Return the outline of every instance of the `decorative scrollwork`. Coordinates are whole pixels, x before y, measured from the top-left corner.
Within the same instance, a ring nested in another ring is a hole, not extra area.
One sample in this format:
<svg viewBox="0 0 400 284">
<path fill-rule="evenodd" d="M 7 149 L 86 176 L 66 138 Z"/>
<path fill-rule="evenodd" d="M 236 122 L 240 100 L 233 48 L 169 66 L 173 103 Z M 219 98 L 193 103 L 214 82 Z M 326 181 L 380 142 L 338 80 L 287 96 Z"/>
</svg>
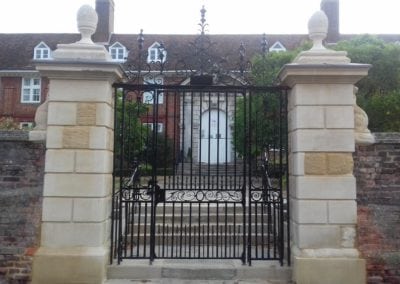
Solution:
<svg viewBox="0 0 400 284">
<path fill-rule="evenodd" d="M 241 202 L 243 198 L 241 191 L 227 191 L 209 190 L 211 191 L 205 190 L 178 190 L 174 191 L 166 191 L 166 201 L 187 202 L 208 202 L 212 201 L 223 202 Z"/>
<path fill-rule="evenodd" d="M 175 76 L 169 76 L 169 80 L 179 82 L 183 79 L 206 75 L 211 76 L 213 80 L 212 84 L 247 85 L 249 81 L 248 75 L 251 69 L 251 63 L 246 56 L 246 49 L 243 41 L 235 50 L 230 46 L 222 46 L 211 40 L 211 37 L 206 32 L 206 28 L 208 24 L 205 17 L 206 11 L 203 5 L 201 10 L 200 28 L 200 34 L 193 41 L 180 46 L 178 42 L 170 42 L 168 47 L 162 42 L 155 47 L 156 58 L 153 58 L 144 48 L 144 43 L 145 39 L 142 29 L 137 39 L 138 47 L 138 53 L 124 65 L 125 73 L 130 82 L 140 84 L 155 84 L 146 78 L 153 76 L 162 76 L 168 73 L 175 72 Z M 223 50 L 227 53 L 221 57 L 221 50 Z M 175 58 L 169 61 L 168 58 Z"/>
<path fill-rule="evenodd" d="M 152 196 L 149 192 L 147 188 L 124 188 L 121 193 L 122 201 L 151 201 L 151 196 Z"/>
</svg>

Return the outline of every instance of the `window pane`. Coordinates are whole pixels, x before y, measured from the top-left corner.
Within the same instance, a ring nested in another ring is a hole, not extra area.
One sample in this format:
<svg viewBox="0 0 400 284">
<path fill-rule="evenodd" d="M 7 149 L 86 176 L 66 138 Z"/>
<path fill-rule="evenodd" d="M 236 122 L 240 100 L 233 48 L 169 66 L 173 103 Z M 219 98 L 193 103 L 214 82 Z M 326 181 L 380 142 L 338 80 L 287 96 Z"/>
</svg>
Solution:
<svg viewBox="0 0 400 284">
<path fill-rule="evenodd" d="M 23 85 L 26 86 L 30 86 L 31 82 L 32 81 L 28 78 L 24 78 L 23 81 Z"/>
<path fill-rule="evenodd" d="M 40 84 L 40 79 L 37 79 L 37 78 L 33 80 L 33 85 L 39 86 Z"/>
</svg>

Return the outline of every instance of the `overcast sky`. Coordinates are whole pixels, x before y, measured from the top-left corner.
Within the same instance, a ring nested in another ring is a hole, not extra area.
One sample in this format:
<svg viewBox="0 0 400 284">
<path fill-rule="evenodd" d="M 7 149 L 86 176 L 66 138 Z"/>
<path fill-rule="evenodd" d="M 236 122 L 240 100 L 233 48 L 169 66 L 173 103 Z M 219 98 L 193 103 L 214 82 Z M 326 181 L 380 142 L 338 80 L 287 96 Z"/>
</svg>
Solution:
<svg viewBox="0 0 400 284">
<path fill-rule="evenodd" d="M 307 33 L 307 22 L 310 16 L 319 8 L 320 0 L 197 0 L 115 0 L 115 33 L 138 33 L 141 28 L 147 33 L 198 33 L 198 25 L 200 17 L 199 11 L 204 4 L 207 11 L 208 32 L 213 34 L 230 33 L 251 33 L 255 34 L 268 33 Z M 73 33 L 77 32 L 76 23 L 76 12 L 82 4 L 88 4 L 94 6 L 96 0 L 0 0 L 0 33 L 48 33 Z M 340 33 L 400 33 L 400 0 L 340 0 Z"/>
</svg>

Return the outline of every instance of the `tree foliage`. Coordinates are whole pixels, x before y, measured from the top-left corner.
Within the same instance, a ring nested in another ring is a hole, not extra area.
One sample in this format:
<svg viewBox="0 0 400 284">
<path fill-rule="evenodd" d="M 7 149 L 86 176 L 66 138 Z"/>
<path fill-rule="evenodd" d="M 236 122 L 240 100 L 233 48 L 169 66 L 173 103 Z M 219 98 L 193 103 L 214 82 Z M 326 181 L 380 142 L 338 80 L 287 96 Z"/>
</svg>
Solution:
<svg viewBox="0 0 400 284">
<path fill-rule="evenodd" d="M 400 99 L 400 45 L 393 43 L 388 43 L 373 36 L 367 35 L 360 35 L 351 40 L 339 42 L 334 49 L 339 50 L 345 50 L 353 63 L 364 63 L 372 65 L 368 75 L 357 83 L 359 90 L 357 96 L 358 105 L 365 110 L 369 118 L 369 127 L 372 131 L 381 132 L 400 131 L 400 109 L 399 105 Z"/>
<path fill-rule="evenodd" d="M 357 63 L 371 64 L 372 66 L 367 77 L 364 78 L 357 83 L 359 90 L 359 96 L 363 96 L 367 97 L 378 94 L 385 94 L 389 92 L 398 90 L 400 85 L 400 45 L 393 43 L 387 43 L 377 37 L 369 35 L 361 35 L 349 40 L 339 42 L 335 47 L 336 50 L 343 50 L 347 51 L 348 55 L 352 62 Z"/>
<path fill-rule="evenodd" d="M 247 97 L 238 100 L 235 115 L 235 127 L 233 133 L 234 140 L 233 141 L 235 151 L 241 156 L 245 156 L 246 153 L 253 157 L 259 156 L 268 145 L 272 147 L 277 143 L 280 136 L 279 133 L 280 107 L 282 103 L 279 94 L 266 92 L 262 93 L 258 92 L 253 94 L 251 98 Z M 254 86 L 271 86 L 277 84 L 276 79 L 279 72 L 284 65 L 291 62 L 300 51 L 307 48 L 309 44 L 304 44 L 297 50 L 281 52 L 272 52 L 265 54 L 255 56 L 252 60 L 252 69 L 251 80 Z M 285 143 L 283 140 L 279 142 Z"/>
</svg>

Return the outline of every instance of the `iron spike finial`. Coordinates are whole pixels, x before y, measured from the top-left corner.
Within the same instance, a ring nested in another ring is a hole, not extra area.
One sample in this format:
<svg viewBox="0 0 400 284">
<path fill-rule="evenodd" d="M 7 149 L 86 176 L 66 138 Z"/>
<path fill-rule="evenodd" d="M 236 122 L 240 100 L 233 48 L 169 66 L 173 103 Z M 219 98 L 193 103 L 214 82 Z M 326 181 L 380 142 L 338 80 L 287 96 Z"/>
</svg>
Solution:
<svg viewBox="0 0 400 284">
<path fill-rule="evenodd" d="M 201 11 L 200 9 L 201 15 L 200 24 L 199 24 L 201 28 L 201 34 L 204 34 L 205 32 L 205 28 L 207 24 L 206 23 L 205 15 L 206 11 L 205 7 L 203 4 Z"/>
</svg>

